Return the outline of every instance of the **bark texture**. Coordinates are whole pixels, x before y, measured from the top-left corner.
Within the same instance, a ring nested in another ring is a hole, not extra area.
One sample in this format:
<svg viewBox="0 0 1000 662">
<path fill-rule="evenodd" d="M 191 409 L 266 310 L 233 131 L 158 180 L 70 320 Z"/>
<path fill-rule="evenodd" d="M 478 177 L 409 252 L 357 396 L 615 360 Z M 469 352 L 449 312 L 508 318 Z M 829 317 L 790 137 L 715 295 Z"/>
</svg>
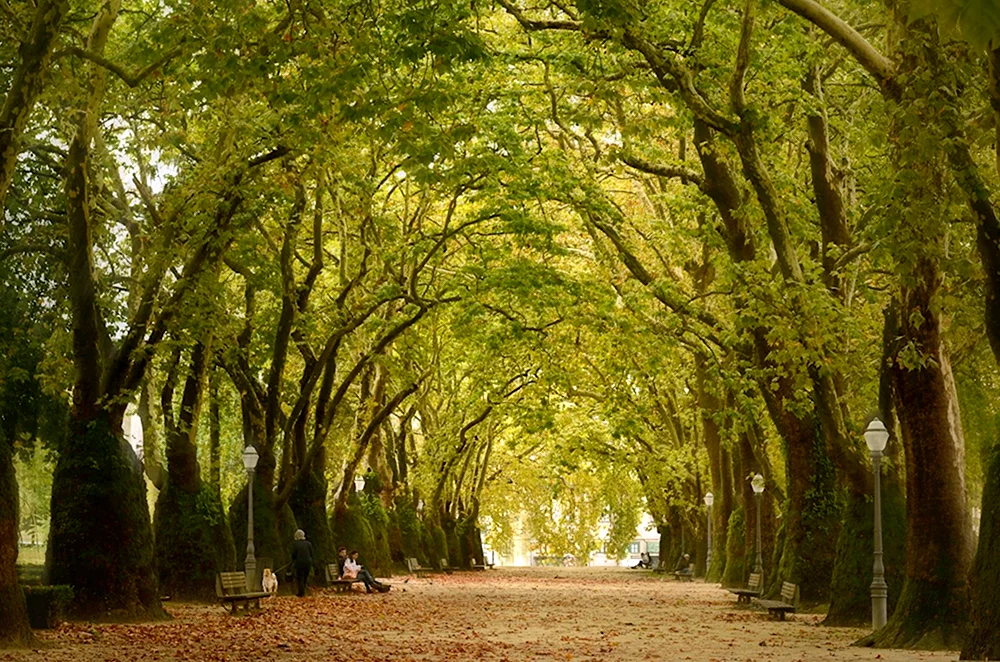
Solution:
<svg viewBox="0 0 1000 662">
<path fill-rule="evenodd" d="M 947 348 L 942 334 L 941 321 L 934 301 L 942 280 L 934 262 L 923 257 L 916 264 L 914 285 L 901 287 L 900 310 L 909 312 L 900 319 L 901 342 L 892 369 L 898 415 L 906 457 L 907 537 L 906 578 L 896 609 L 884 629 L 874 635 L 874 644 L 879 647 L 939 649 L 960 647 L 964 635 L 968 611 L 967 581 L 972 562 L 973 544 L 964 480 L 964 444 L 958 402 Z M 915 365 L 914 348 L 922 360 Z"/>
<path fill-rule="evenodd" d="M 28 623 L 24 597 L 17 579 L 16 564 L 18 553 L 19 525 L 19 496 L 11 447 L 7 440 L 0 438 L 0 648 L 8 646 L 29 646 L 35 642 Z"/>
<path fill-rule="evenodd" d="M 986 484 L 984 489 L 978 551 L 970 582 L 972 610 L 970 620 L 970 630 L 962 649 L 961 660 L 977 660 L 1000 659 L 1000 561 L 1000 473 L 1000 445 L 995 445 L 988 463 Z"/>
</svg>

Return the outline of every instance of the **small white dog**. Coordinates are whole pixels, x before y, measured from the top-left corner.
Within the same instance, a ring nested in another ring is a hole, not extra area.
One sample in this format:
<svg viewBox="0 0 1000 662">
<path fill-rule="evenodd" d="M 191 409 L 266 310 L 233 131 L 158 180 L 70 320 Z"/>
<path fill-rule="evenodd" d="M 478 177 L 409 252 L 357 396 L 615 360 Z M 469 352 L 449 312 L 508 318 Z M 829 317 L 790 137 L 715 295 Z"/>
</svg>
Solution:
<svg viewBox="0 0 1000 662">
<path fill-rule="evenodd" d="M 263 571 L 262 584 L 264 591 L 271 594 L 273 596 L 277 594 L 278 588 L 278 582 L 277 578 L 270 568 L 265 568 Z"/>
</svg>

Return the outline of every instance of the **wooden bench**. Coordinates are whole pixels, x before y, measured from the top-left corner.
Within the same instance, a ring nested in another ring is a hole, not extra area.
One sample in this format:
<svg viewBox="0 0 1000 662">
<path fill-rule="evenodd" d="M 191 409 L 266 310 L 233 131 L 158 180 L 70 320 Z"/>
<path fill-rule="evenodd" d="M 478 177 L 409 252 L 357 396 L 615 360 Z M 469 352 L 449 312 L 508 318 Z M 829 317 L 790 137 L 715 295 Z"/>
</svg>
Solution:
<svg viewBox="0 0 1000 662">
<path fill-rule="evenodd" d="M 673 573 L 674 577 L 680 581 L 689 582 L 693 582 L 694 575 L 695 569 L 695 564 L 691 563 L 688 568 L 686 572 L 679 570 L 675 570 Z"/>
<path fill-rule="evenodd" d="M 797 585 L 787 582 L 783 582 L 781 592 L 781 600 L 766 600 L 758 598 L 753 600 L 753 604 L 758 607 L 763 609 L 767 609 L 770 615 L 779 617 L 779 620 L 785 620 L 786 613 L 794 613 L 796 610 L 796 605 L 798 601 L 798 589 Z"/>
<path fill-rule="evenodd" d="M 424 576 L 432 572 L 432 570 L 428 568 L 422 568 L 416 558 L 411 557 L 406 559 L 408 570 L 410 574 L 414 574 L 418 577 Z"/>
<path fill-rule="evenodd" d="M 449 575 L 453 573 L 453 569 L 449 564 L 447 559 L 441 558 L 439 561 L 441 570 L 445 573 Z"/>
<path fill-rule="evenodd" d="M 353 584 L 362 582 L 361 578 L 347 579 L 341 579 L 339 576 L 339 565 L 336 563 L 326 565 L 326 572 L 328 585 L 336 592 L 345 592 L 349 590 Z"/>
<path fill-rule="evenodd" d="M 762 577 L 760 573 L 751 573 L 746 588 L 726 589 L 731 593 L 737 596 L 737 603 L 743 603 L 750 604 L 752 598 L 759 597 L 761 590 Z"/>
<path fill-rule="evenodd" d="M 260 599 L 270 597 L 268 592 L 246 592 L 246 576 L 244 572 L 222 572 L 217 575 L 216 582 L 217 596 L 224 608 L 231 614 L 236 615 L 242 605 L 243 613 L 248 614 L 251 609 L 260 610 Z"/>
<path fill-rule="evenodd" d="M 489 570 L 493 568 L 494 564 L 490 563 L 477 564 L 473 561 L 470 566 L 472 570 L 477 571 L 484 571 L 489 568 Z"/>
</svg>

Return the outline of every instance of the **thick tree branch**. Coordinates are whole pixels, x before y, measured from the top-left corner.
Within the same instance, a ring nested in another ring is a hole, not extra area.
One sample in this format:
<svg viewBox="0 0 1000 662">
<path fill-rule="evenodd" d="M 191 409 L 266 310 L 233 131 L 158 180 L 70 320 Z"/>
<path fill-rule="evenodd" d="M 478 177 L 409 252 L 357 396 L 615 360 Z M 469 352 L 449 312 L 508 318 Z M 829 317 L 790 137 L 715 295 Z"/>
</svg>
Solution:
<svg viewBox="0 0 1000 662">
<path fill-rule="evenodd" d="M 646 173 L 670 179 L 680 179 L 696 184 L 701 190 L 705 185 L 703 174 L 682 165 L 669 165 L 650 162 L 633 153 L 625 153 L 620 156 L 620 160 L 628 166 Z"/>
<path fill-rule="evenodd" d="M 104 68 L 113 73 L 129 87 L 135 87 L 151 74 L 182 52 L 182 46 L 179 45 L 169 51 L 160 58 L 138 72 L 129 72 L 123 67 L 106 58 L 101 54 L 79 47 L 70 47 L 56 54 L 55 57 L 61 57 L 67 55 L 73 55 L 90 61 Z"/>
<path fill-rule="evenodd" d="M 896 71 L 894 63 L 880 52 L 855 29 L 815 0 L 779 0 L 781 5 L 817 26 L 849 51 L 856 61 L 872 75 L 883 89 L 892 88 Z"/>
</svg>

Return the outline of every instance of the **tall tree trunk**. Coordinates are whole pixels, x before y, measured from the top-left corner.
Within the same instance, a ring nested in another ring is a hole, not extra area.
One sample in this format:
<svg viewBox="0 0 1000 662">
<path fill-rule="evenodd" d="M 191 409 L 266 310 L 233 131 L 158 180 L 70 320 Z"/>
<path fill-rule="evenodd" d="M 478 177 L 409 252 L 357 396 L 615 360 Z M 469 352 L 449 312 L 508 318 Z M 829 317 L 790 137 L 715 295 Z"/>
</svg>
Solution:
<svg viewBox="0 0 1000 662">
<path fill-rule="evenodd" d="M 706 358 L 696 354 L 695 362 L 697 397 L 705 446 L 708 452 L 711 481 L 711 489 L 715 498 L 715 503 L 712 509 L 712 565 L 706 571 L 706 581 L 715 582 L 721 580 L 726 564 L 726 543 L 728 536 L 728 523 L 732 510 L 732 480 L 728 452 L 723 449 L 723 443 L 719 419 L 723 412 L 722 399 L 712 389 L 707 372 Z M 728 472 L 728 478 L 723 477 Z"/>
<path fill-rule="evenodd" d="M 72 610 L 75 616 L 94 618 L 162 617 L 156 578 L 153 542 L 142 466 L 121 433 L 123 408 L 117 391 L 106 393 L 102 390 L 101 324 L 99 320 L 92 255 L 91 199 L 89 182 L 92 157 L 90 150 L 103 97 L 106 73 L 93 63 L 88 66 L 88 92 L 67 157 L 66 192 L 69 233 L 67 247 L 75 377 L 66 441 L 60 451 L 53 478 L 50 536 L 46 572 L 50 583 L 74 586 Z M 89 50 L 100 55 L 120 9 L 120 0 L 107 0 L 99 9 L 86 45 Z M 117 383 L 123 375 L 110 374 L 107 381 Z"/>
<path fill-rule="evenodd" d="M 783 541 L 778 566 L 769 573 L 765 570 L 766 589 L 773 594 L 780 590 L 781 581 L 798 584 L 801 598 L 804 602 L 821 603 L 828 599 L 836 549 L 830 543 L 839 533 L 840 515 L 835 492 L 835 472 L 822 440 L 817 433 L 818 424 L 809 416 L 800 416 L 787 409 L 793 400 L 790 381 L 780 377 L 777 390 L 761 389 L 773 421 L 779 422 L 786 463 L 787 494 L 779 537 Z"/>
<path fill-rule="evenodd" d="M 970 586 L 972 608 L 970 618 L 970 631 L 963 645 L 961 659 L 966 660 L 1000 659 L 1000 570 L 1000 483 L 1000 444 L 994 444 L 988 458 L 983 498 L 978 550 L 971 577 Z"/>
<path fill-rule="evenodd" d="M 970 579 L 970 628 L 960 659 L 1000 659 L 1000 445 L 995 444 L 986 456 L 984 470 L 985 478 L 977 555 Z M 986 332 L 996 363 L 1000 367 L 1000 222 L 989 191 L 976 168 L 967 141 L 955 142 L 952 162 L 960 184 L 978 221 L 977 246 L 984 272 Z M 989 57 L 990 91 L 996 133 L 995 164 L 1000 173 L 1000 57 L 1000 49 L 993 49 Z"/>
<path fill-rule="evenodd" d="M 326 586 L 325 565 L 336 561 L 326 504 L 328 485 L 325 475 L 326 459 L 325 449 L 321 449 L 316 456 L 310 471 L 296 483 L 289 499 L 289 506 L 294 514 L 298 527 L 305 531 L 313 547 L 314 567 L 313 583 Z"/>
<path fill-rule="evenodd" d="M 209 351 L 203 343 L 197 343 L 191 353 L 190 372 L 185 382 L 180 411 L 175 418 L 173 411 L 173 398 L 176 364 L 170 370 L 163 390 L 162 407 L 167 433 L 167 483 L 157 499 L 154 522 L 157 562 L 161 591 L 171 596 L 189 599 L 211 599 L 214 595 L 216 574 L 233 568 L 236 560 L 232 534 L 226 522 L 221 500 L 215 487 L 201 480 L 197 454 L 196 440 L 206 372 L 209 362 Z"/>
<path fill-rule="evenodd" d="M 7 646 L 28 646 L 35 643 L 28 621 L 24 597 L 17 579 L 16 566 L 19 538 L 19 494 L 13 462 L 12 448 L 7 439 L 0 438 L 0 648 Z"/>
<path fill-rule="evenodd" d="M 896 609 L 886 626 L 873 637 L 877 647 L 955 648 L 961 644 L 967 619 L 967 580 L 972 561 L 973 539 L 966 499 L 964 475 L 964 444 L 957 395 L 936 301 L 942 278 L 934 262 L 922 256 L 914 267 L 914 284 L 901 286 L 900 343 L 893 358 L 892 371 L 899 420 L 906 457 L 907 537 L 906 577 Z"/>
</svg>

